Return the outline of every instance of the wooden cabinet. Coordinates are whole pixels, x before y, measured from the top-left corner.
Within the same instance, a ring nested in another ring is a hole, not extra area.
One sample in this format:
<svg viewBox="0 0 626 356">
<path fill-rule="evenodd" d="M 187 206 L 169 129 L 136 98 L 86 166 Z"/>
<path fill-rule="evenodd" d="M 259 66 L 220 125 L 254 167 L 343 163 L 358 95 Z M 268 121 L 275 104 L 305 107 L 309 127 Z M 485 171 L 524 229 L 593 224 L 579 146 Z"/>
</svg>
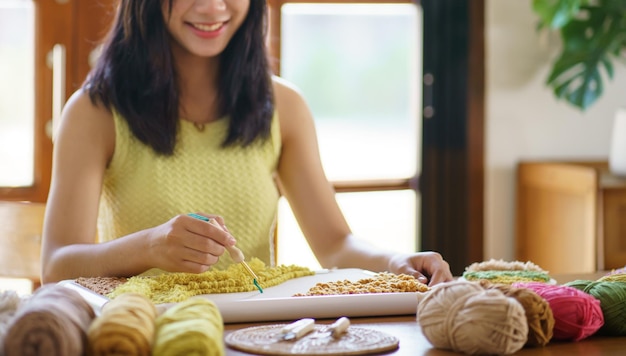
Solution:
<svg viewBox="0 0 626 356">
<path fill-rule="evenodd" d="M 531 261 L 552 273 L 583 273 L 620 268 L 626 266 L 626 178 L 614 177 L 608 170 L 607 161 L 574 162 L 558 161 L 519 162 L 517 169 L 516 230 L 516 260 Z"/>
</svg>

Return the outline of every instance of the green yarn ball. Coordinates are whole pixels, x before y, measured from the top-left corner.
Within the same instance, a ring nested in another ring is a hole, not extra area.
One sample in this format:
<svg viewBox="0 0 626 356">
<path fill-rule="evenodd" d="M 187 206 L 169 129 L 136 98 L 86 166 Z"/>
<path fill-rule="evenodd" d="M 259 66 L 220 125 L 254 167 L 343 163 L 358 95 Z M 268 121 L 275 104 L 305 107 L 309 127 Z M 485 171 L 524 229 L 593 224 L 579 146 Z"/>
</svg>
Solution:
<svg viewBox="0 0 626 356">
<path fill-rule="evenodd" d="M 593 296 L 600 301 L 600 306 L 604 315 L 604 324 L 598 332 L 607 335 L 618 336 L 622 336 L 626 335 L 626 283 L 622 282 L 596 281 L 582 280 L 575 280 L 564 285 L 575 288 Z"/>
</svg>

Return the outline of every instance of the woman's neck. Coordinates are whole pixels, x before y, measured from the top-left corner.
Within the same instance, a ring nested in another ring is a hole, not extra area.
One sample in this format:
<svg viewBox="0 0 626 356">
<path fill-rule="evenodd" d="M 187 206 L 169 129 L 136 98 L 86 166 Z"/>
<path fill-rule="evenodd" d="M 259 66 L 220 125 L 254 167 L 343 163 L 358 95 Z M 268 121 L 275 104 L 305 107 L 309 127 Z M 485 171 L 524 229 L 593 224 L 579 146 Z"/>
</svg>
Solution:
<svg viewBox="0 0 626 356">
<path fill-rule="evenodd" d="M 187 52 L 183 54 L 181 50 L 174 56 L 176 65 L 178 80 L 180 104 L 180 116 L 184 119 L 196 123 L 205 123 L 217 120 L 220 114 L 218 96 L 217 76 L 219 65 L 219 58 L 215 57 L 209 58 L 204 58 L 192 55 Z"/>
</svg>

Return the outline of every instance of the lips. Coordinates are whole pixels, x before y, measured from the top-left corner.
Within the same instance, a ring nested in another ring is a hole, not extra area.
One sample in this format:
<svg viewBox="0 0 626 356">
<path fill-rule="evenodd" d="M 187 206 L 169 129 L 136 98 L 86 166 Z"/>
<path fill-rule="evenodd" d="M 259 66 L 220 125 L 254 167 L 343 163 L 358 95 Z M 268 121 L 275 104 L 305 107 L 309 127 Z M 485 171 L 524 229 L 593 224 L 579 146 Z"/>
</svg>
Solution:
<svg viewBox="0 0 626 356">
<path fill-rule="evenodd" d="M 219 30 L 224 24 L 224 22 L 219 22 L 217 23 L 208 24 L 200 23 L 190 23 L 191 26 L 200 31 L 207 32 L 213 32 Z"/>
</svg>

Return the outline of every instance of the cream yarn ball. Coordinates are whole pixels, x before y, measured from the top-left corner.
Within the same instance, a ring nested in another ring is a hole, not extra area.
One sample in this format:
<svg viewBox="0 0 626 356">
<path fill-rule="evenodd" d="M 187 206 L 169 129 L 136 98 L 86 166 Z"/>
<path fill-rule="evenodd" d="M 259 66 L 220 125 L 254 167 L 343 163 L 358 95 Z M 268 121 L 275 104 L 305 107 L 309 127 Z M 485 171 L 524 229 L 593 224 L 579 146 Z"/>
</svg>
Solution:
<svg viewBox="0 0 626 356">
<path fill-rule="evenodd" d="M 495 289 L 487 290 L 475 282 L 463 281 L 454 281 L 436 285 L 430 291 L 420 295 L 417 310 L 417 320 L 425 336 L 434 347 L 442 349 L 448 349 L 468 354 L 511 354 L 519 350 L 525 345 L 528 335 L 528 325 L 523 306 L 514 298 L 507 297 L 500 291 Z"/>
</svg>

